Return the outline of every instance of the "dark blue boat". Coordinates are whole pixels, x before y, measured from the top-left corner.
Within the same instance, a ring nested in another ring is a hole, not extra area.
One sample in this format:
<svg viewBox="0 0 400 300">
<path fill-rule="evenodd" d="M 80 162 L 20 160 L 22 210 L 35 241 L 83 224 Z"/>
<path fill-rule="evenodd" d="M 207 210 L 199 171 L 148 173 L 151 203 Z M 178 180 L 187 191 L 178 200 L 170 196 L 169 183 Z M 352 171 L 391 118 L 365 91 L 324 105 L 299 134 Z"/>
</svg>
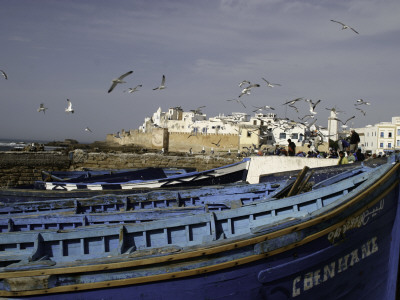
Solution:
<svg viewBox="0 0 400 300">
<path fill-rule="evenodd" d="M 162 176 L 162 178 L 152 179 L 145 180 L 141 179 L 116 182 L 110 182 L 106 177 L 105 181 L 100 182 L 96 179 L 94 183 L 82 182 L 73 182 L 55 181 L 51 182 L 45 181 L 39 181 L 35 183 L 35 189 L 0 189 L 0 202 L 9 203 L 24 201 L 30 201 L 45 200 L 67 198 L 86 198 L 98 195 L 105 195 L 112 194 L 117 195 L 139 193 L 147 192 L 156 189 L 166 189 L 185 188 L 232 183 L 237 182 L 245 182 L 249 165 L 249 159 L 245 158 L 243 161 L 217 168 L 198 172 L 167 172 L 168 176 Z M 120 177 L 117 181 L 122 180 Z M 115 181 L 114 178 L 110 181 Z"/>
<path fill-rule="evenodd" d="M 314 190 L 282 199 L 267 199 L 227 210 L 171 218 L 136 224 L 95 225 L 66 230 L 51 229 L 22 232 L 0 233 L 0 297 L 45 299 L 257 299 L 396 299 L 400 240 L 400 221 L 399 198 L 400 164 L 393 155 L 390 161 L 386 164 L 329 185 L 322 184 Z"/>
</svg>

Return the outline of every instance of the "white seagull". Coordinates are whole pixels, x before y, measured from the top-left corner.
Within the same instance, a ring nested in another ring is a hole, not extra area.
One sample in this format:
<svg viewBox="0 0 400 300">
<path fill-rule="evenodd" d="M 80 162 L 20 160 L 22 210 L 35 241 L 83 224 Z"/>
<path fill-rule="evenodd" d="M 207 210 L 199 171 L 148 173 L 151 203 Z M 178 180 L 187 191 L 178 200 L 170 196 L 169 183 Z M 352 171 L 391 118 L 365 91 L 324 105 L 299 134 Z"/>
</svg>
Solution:
<svg viewBox="0 0 400 300">
<path fill-rule="evenodd" d="M 239 98 L 244 95 L 249 95 L 252 88 L 256 87 L 260 87 L 260 84 L 253 84 L 249 85 L 242 90 L 240 95 L 238 96 Z"/>
<path fill-rule="evenodd" d="M 305 101 L 309 102 L 310 108 L 310 112 L 313 114 L 317 114 L 317 112 L 315 112 L 315 109 L 316 105 L 320 103 L 321 101 L 322 100 L 318 100 L 318 101 L 314 103 L 311 99 L 306 99 Z"/>
<path fill-rule="evenodd" d="M 88 127 L 86 127 L 85 130 L 87 132 L 92 133 L 92 130 Z"/>
<path fill-rule="evenodd" d="M 359 32 L 358 32 L 353 28 L 341 22 L 333 20 L 330 21 L 337 23 L 338 23 L 342 25 L 342 30 L 346 29 L 350 29 L 356 33 L 359 34 Z"/>
<path fill-rule="evenodd" d="M 341 124 L 342 122 L 342 126 L 341 127 L 343 128 L 347 128 L 348 126 L 346 124 L 348 121 L 355 118 L 355 116 L 353 116 L 351 117 L 345 121 L 343 121 L 337 118 L 334 118 L 334 120 L 336 120 L 340 122 Z"/>
<path fill-rule="evenodd" d="M 161 90 L 166 88 L 165 85 L 165 75 L 163 75 L 162 78 L 161 85 L 155 88 L 152 89 L 154 90 Z"/>
<path fill-rule="evenodd" d="M 138 91 L 139 88 L 143 86 L 141 85 L 142 84 L 138 85 L 133 88 L 128 88 L 128 91 L 130 93 L 134 93 L 132 92 Z M 127 90 L 123 91 L 126 92 Z"/>
<path fill-rule="evenodd" d="M 265 78 L 261 78 L 267 83 L 267 86 L 273 88 L 271 87 L 277 86 L 281 86 L 281 84 L 275 83 L 271 83 L 267 80 Z"/>
<path fill-rule="evenodd" d="M 126 73 L 117 78 L 112 80 L 112 84 L 108 91 L 109 94 L 117 85 L 117 84 L 126 83 L 126 82 L 122 80 L 127 76 L 133 73 L 133 71 L 130 71 Z"/>
<path fill-rule="evenodd" d="M 47 109 L 44 105 L 44 103 L 41 103 L 38 109 L 37 110 L 38 112 L 42 112 L 42 110 L 44 114 L 45 112 L 48 108 Z"/>
<path fill-rule="evenodd" d="M 6 80 L 8 79 L 8 77 L 6 73 L 2 70 L 0 70 L 0 71 Z"/>
<path fill-rule="evenodd" d="M 364 99 L 358 99 L 357 101 L 356 99 L 356 104 L 353 105 L 369 105 L 372 103 L 362 100 Z"/>
<path fill-rule="evenodd" d="M 65 107 L 65 112 L 68 113 L 74 113 L 74 109 L 72 107 L 72 103 L 68 98 L 67 101 L 68 105 L 66 109 Z"/>
</svg>

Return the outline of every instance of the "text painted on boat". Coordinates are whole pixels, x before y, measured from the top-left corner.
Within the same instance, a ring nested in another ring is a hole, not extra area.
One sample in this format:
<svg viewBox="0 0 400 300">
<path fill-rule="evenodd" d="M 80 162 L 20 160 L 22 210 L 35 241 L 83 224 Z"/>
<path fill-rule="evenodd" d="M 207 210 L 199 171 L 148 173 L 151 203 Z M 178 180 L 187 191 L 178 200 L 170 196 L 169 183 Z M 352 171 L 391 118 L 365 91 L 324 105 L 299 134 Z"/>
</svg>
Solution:
<svg viewBox="0 0 400 300">
<path fill-rule="evenodd" d="M 332 243 L 333 243 L 338 239 L 344 236 L 344 235 L 348 230 L 361 227 L 361 226 L 365 226 L 369 221 L 378 215 L 378 213 L 384 209 L 384 199 L 382 199 L 376 206 L 363 212 L 361 215 L 348 219 L 345 224 L 339 227 L 333 231 L 328 234 L 328 240 Z"/>
<path fill-rule="evenodd" d="M 373 237 L 365 243 L 359 248 L 355 249 L 349 253 L 323 266 L 323 267 L 307 273 L 301 276 L 296 277 L 293 281 L 292 288 L 292 297 L 295 297 L 301 295 L 301 293 L 309 290 L 333 278 L 340 273 L 345 272 L 348 268 L 353 266 L 358 263 L 365 258 L 379 251 L 378 250 L 377 237 Z"/>
</svg>

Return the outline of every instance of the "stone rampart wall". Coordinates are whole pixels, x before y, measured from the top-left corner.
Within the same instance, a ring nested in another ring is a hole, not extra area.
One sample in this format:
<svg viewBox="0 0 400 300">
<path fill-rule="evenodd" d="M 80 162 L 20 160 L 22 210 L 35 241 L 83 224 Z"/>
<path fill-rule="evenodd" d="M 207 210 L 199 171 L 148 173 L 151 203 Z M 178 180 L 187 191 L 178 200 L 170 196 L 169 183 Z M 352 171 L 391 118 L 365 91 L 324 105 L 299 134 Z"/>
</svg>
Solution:
<svg viewBox="0 0 400 300">
<path fill-rule="evenodd" d="M 0 152 L 0 187 L 12 187 L 30 185 L 36 180 L 41 180 L 41 171 L 44 170 L 49 171 L 68 170 L 71 163 L 67 156 L 57 152 L 34 152 L 36 153 L 28 152 Z"/>
<path fill-rule="evenodd" d="M 206 153 L 210 153 L 212 147 L 215 152 L 220 152 L 227 153 L 229 149 L 233 152 L 237 152 L 238 146 L 238 135 L 230 134 L 203 134 L 199 133 L 195 135 L 186 133 L 169 133 L 169 151 L 178 152 L 183 151 L 187 153 L 191 147 L 193 153 L 199 153 L 204 149 Z"/>
<path fill-rule="evenodd" d="M 76 150 L 67 156 L 60 153 L 52 152 L 42 152 L 38 153 L 24 152 L 0 152 L 0 188 L 9 188 L 33 184 L 35 180 L 41 180 L 41 171 L 63 171 L 82 170 L 83 168 L 98 169 L 131 169 L 150 167 L 165 167 L 188 168 L 194 168 L 200 171 L 214 168 L 240 161 L 235 156 L 223 157 L 202 155 L 182 156 L 174 156 L 162 155 L 151 153 L 145 154 L 123 153 L 91 153 L 81 150 Z"/>
</svg>

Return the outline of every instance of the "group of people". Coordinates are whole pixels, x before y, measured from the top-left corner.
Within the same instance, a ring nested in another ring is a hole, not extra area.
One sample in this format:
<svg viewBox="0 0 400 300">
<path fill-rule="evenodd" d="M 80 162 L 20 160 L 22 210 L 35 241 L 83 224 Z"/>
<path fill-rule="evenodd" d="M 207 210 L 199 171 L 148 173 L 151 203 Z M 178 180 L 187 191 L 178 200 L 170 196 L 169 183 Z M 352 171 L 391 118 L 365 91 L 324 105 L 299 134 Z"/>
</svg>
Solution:
<svg viewBox="0 0 400 300">
<path fill-rule="evenodd" d="M 353 129 L 352 131 L 351 129 L 350 141 L 348 142 L 349 141 L 343 139 L 338 141 L 339 154 L 339 158 L 338 165 L 351 163 L 357 161 L 364 161 L 366 156 L 362 153 L 360 148 L 358 148 L 358 143 L 360 142 L 360 138 L 357 132 Z"/>
<path fill-rule="evenodd" d="M 338 140 L 337 144 L 337 148 L 329 148 L 329 152 L 319 152 L 310 140 L 307 146 L 309 148 L 307 153 L 302 151 L 296 152 L 296 144 L 290 139 L 287 140 L 288 144 L 287 147 L 282 147 L 276 144 L 275 149 L 270 150 L 266 148 L 263 149 L 259 148 L 258 150 L 254 149 L 254 154 L 259 156 L 270 155 L 290 156 L 305 157 L 330 158 L 339 159 L 337 164 L 344 164 L 351 163 L 357 161 L 363 161 L 370 158 L 375 158 L 366 153 L 362 153 L 358 145 L 360 143 L 360 139 L 359 135 L 355 130 L 351 130 L 351 136 L 347 139 L 342 139 Z M 238 151 L 238 156 L 246 156 L 251 155 L 251 152 L 246 153 Z"/>
</svg>

